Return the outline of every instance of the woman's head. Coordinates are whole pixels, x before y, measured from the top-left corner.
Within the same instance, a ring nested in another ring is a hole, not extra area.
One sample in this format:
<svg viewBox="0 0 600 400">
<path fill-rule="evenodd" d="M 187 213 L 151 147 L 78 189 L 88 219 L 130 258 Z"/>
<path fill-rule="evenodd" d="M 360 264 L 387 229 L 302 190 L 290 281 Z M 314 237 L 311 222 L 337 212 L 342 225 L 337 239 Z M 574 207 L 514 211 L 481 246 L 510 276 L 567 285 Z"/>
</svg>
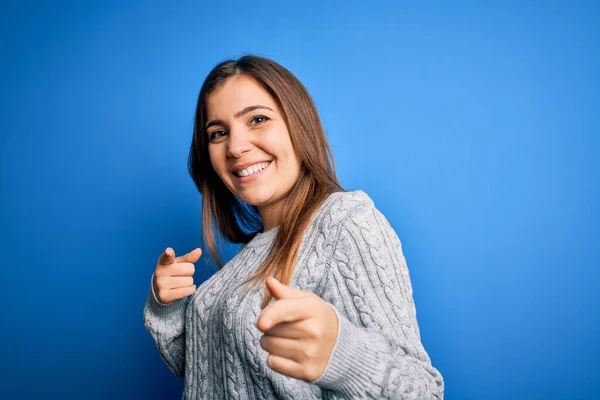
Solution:
<svg viewBox="0 0 600 400">
<path fill-rule="evenodd" d="M 210 72 L 201 88 L 197 104 L 193 138 L 188 161 L 189 172 L 203 198 L 203 233 L 211 254 L 220 266 L 214 247 L 213 222 L 224 237 L 235 243 L 247 242 L 265 226 L 281 225 L 276 240 L 264 268 L 258 271 L 262 275 L 280 267 L 270 266 L 276 259 L 281 263 L 284 254 L 295 257 L 301 235 L 312 214 L 330 193 L 342 190 L 336 178 L 333 157 L 315 105 L 303 84 L 289 71 L 274 61 L 259 56 L 245 56 L 237 60 L 230 60 L 220 63 Z M 256 169 L 246 170 L 242 175 L 267 167 L 256 175 L 239 177 L 236 169 L 257 162 Z M 286 274 L 275 273 L 285 282 Z"/>
<path fill-rule="evenodd" d="M 301 163 L 294 149 L 285 116 L 278 103 L 259 81 L 249 75 L 239 74 L 230 77 L 207 96 L 205 105 L 206 119 L 205 127 L 208 152 L 212 167 L 226 187 L 239 199 L 245 203 L 257 207 L 264 224 L 268 226 L 266 219 L 271 218 L 268 225 L 277 225 L 277 207 L 289 193 L 298 179 L 300 173 Z"/>
</svg>

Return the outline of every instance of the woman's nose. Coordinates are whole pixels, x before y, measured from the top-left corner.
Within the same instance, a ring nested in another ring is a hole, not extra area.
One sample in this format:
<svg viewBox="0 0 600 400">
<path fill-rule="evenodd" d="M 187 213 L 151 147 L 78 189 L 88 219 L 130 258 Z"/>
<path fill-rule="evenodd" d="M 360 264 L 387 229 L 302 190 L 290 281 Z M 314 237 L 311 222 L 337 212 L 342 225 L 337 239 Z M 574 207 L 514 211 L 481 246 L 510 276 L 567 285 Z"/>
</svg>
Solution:
<svg viewBox="0 0 600 400">
<path fill-rule="evenodd" d="M 227 148 L 227 155 L 231 157 L 238 158 L 246 152 L 252 148 L 252 145 L 248 137 L 249 136 L 242 132 L 235 132 L 237 133 L 230 132 L 228 139 Z"/>
</svg>

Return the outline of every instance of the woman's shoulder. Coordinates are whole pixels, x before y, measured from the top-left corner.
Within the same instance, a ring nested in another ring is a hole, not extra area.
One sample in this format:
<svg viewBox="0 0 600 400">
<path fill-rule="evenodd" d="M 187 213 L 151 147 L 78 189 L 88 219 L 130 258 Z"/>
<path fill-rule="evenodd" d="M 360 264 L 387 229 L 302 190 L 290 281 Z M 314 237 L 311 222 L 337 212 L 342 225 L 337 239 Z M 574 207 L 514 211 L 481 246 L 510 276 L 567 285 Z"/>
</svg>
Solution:
<svg viewBox="0 0 600 400">
<path fill-rule="evenodd" d="M 335 226 L 343 223 L 347 218 L 351 217 L 361 210 L 375 208 L 374 202 L 368 194 L 362 190 L 354 190 L 352 191 L 341 191 L 330 194 L 321 207 L 314 222 L 324 228 Z"/>
<path fill-rule="evenodd" d="M 346 205 L 354 205 L 365 202 L 372 203 L 373 201 L 369 195 L 362 189 L 357 189 L 359 190 L 342 191 L 331 193 L 328 200 L 333 202 L 340 203 Z"/>
</svg>

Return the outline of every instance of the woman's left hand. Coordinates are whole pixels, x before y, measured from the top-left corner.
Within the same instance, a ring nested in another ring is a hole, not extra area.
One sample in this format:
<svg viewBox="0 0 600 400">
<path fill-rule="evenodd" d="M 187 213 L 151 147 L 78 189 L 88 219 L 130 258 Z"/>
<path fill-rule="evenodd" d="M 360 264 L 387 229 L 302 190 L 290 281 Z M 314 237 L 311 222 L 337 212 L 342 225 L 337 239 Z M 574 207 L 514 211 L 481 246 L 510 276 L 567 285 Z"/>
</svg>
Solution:
<svg viewBox="0 0 600 400">
<path fill-rule="evenodd" d="M 311 292 L 304 291 L 284 285 L 272 277 L 267 277 L 266 282 L 267 287 L 276 300 L 265 308 L 258 319 L 257 326 L 264 334 L 261 339 L 261 345 L 269 354 L 266 362 L 273 370 L 291 377 L 308 381 L 312 381 L 320 377 L 324 371 L 336 341 L 338 326 L 337 315 L 330 305 L 317 295 Z"/>
</svg>

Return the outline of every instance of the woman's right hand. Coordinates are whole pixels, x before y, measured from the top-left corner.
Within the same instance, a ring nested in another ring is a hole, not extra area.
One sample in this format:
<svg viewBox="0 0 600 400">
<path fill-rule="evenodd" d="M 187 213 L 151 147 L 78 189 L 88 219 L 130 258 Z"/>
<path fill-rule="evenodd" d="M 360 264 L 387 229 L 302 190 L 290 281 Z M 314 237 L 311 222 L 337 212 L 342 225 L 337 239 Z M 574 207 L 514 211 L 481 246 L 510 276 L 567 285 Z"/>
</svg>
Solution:
<svg viewBox="0 0 600 400">
<path fill-rule="evenodd" d="M 198 261 L 202 253 L 201 249 L 197 248 L 182 256 L 176 257 L 173 249 L 169 247 L 161 254 L 158 260 L 154 274 L 154 290 L 158 301 L 164 304 L 168 304 L 174 301 L 190 295 L 194 293 L 196 289 L 193 279 L 193 275 L 195 271 L 194 263 Z"/>
</svg>

